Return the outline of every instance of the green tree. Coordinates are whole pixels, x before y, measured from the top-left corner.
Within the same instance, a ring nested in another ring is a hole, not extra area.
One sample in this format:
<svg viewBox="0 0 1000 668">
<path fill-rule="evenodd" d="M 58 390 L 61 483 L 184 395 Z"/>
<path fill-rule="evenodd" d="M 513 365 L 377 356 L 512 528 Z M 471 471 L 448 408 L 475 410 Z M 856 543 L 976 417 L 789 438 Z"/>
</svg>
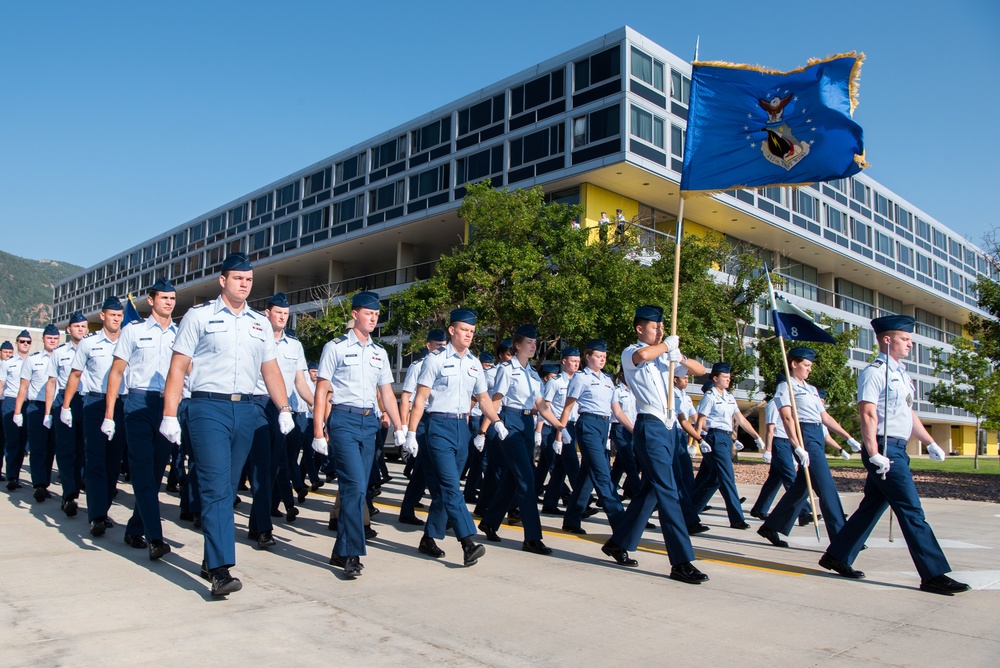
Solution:
<svg viewBox="0 0 1000 668">
<path fill-rule="evenodd" d="M 326 295 L 319 299 L 323 305 L 319 315 L 303 315 L 298 318 L 295 329 L 297 337 L 302 344 L 307 360 L 318 362 L 323 348 L 327 342 L 345 333 L 348 328 L 348 324 L 352 321 L 350 307 L 352 294 L 337 301 L 336 296 Z"/>
</svg>

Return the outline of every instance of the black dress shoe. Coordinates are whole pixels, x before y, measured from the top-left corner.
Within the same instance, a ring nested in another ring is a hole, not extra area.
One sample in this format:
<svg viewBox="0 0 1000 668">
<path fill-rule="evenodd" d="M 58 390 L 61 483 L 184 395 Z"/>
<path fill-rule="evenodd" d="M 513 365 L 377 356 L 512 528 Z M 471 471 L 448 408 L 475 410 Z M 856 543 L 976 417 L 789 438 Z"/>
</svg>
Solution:
<svg viewBox="0 0 1000 668">
<path fill-rule="evenodd" d="M 211 574 L 211 595 L 215 597 L 220 597 L 242 590 L 242 584 L 239 579 L 231 576 L 228 568 L 223 567 L 213 570 Z"/>
<path fill-rule="evenodd" d="M 34 487 L 33 497 L 36 502 L 42 502 L 51 495 L 45 488 L 41 487 Z"/>
<path fill-rule="evenodd" d="M 338 532 L 338 520 L 335 518 L 331 518 L 328 523 L 328 530 L 334 532 Z"/>
<path fill-rule="evenodd" d="M 299 514 L 299 510 L 293 506 L 287 510 L 285 517 L 288 523 L 293 523 Z"/>
<path fill-rule="evenodd" d="M 325 483 L 322 481 L 317 481 L 317 482 L 310 485 L 310 491 L 315 492 L 317 491 L 324 486 Z"/>
<path fill-rule="evenodd" d="M 202 521 L 200 513 L 194 515 L 193 523 L 193 527 L 197 529 L 200 529 L 202 525 Z"/>
<path fill-rule="evenodd" d="M 485 522 L 480 522 L 478 525 L 478 529 L 483 532 L 489 541 L 494 542 L 501 542 L 501 539 L 495 530 L 491 527 L 485 524 Z"/>
<path fill-rule="evenodd" d="M 149 545 L 149 557 L 152 562 L 159 559 L 165 555 L 171 552 L 170 546 L 161 540 L 152 540 Z"/>
<path fill-rule="evenodd" d="M 181 511 L 179 514 L 179 519 L 183 521 L 194 521 L 194 514 L 189 511 Z"/>
<path fill-rule="evenodd" d="M 766 526 L 762 526 L 757 530 L 757 534 L 769 541 L 773 545 L 777 547 L 788 548 L 788 543 L 782 539 L 776 531 Z"/>
<path fill-rule="evenodd" d="M 103 524 L 106 529 L 115 527 L 113 521 L 108 517 L 106 516 L 102 518 L 102 522 Z"/>
<path fill-rule="evenodd" d="M 814 516 L 810 513 L 805 513 L 807 514 L 800 515 L 798 519 L 798 526 L 806 526 L 814 522 Z M 815 519 L 821 521 L 823 518 L 822 514 L 818 514 Z"/>
<path fill-rule="evenodd" d="M 565 511 L 557 507 L 547 506 L 543 506 L 541 509 L 541 513 L 547 515 L 551 515 L 560 516 L 565 515 Z"/>
<path fill-rule="evenodd" d="M 341 567 L 345 576 L 353 578 L 361 575 L 364 567 L 361 563 L 359 557 L 355 556 L 350 556 L 344 557 L 336 555 L 331 555 L 330 564 L 336 566 Z"/>
<path fill-rule="evenodd" d="M 583 511 L 581 516 L 585 519 L 598 514 L 599 510 L 597 508 L 589 507 Z"/>
<path fill-rule="evenodd" d="M 542 555 L 548 555 L 552 554 L 553 550 L 545 545 L 541 540 L 525 540 L 522 545 L 522 551 L 524 551 Z"/>
<path fill-rule="evenodd" d="M 425 526 L 425 521 L 420 519 L 415 516 L 404 516 L 400 515 L 398 519 L 399 524 L 403 524 L 417 526 Z"/>
<path fill-rule="evenodd" d="M 21 486 L 17 479 L 12 479 L 7 481 L 6 488 L 8 491 L 12 491 L 21 488 Z"/>
<path fill-rule="evenodd" d="M 634 559 L 630 558 L 627 551 L 614 543 L 609 539 L 602 547 L 602 552 L 611 557 L 620 565 L 633 567 L 638 566 L 638 562 Z"/>
<path fill-rule="evenodd" d="M 828 570 L 831 570 L 844 577 L 854 579 L 864 579 L 865 575 L 863 572 L 855 569 L 851 566 L 830 556 L 828 553 L 824 553 L 818 563 L 822 567 Z"/>
<path fill-rule="evenodd" d="M 207 567 L 206 563 L 204 560 L 201 564 L 200 572 L 200 576 L 207 581 L 211 582 L 211 574 Z"/>
<path fill-rule="evenodd" d="M 441 558 L 445 556 L 445 551 L 438 547 L 433 539 L 425 534 L 421 539 L 417 550 L 421 553 L 434 558 Z"/>
<path fill-rule="evenodd" d="M 346 568 L 347 562 L 351 557 L 345 557 L 333 554 L 332 553 L 329 563 L 332 565 L 343 568 Z M 364 568 L 364 564 L 360 562 L 359 557 L 353 557 L 356 561 L 357 559 L 356 564 L 359 570 Z"/>
<path fill-rule="evenodd" d="M 295 490 L 297 495 L 297 499 L 299 503 L 303 503 L 308 493 L 308 489 L 304 486 Z"/>
<path fill-rule="evenodd" d="M 478 561 L 478 559 L 484 556 L 486 551 L 483 545 L 474 543 L 470 540 L 463 544 L 463 566 L 470 566 L 475 565 Z"/>
<path fill-rule="evenodd" d="M 581 527 L 576 527 L 564 524 L 562 527 L 562 530 L 570 533 L 581 535 L 584 535 L 588 532 Z"/>
<path fill-rule="evenodd" d="M 89 531 L 92 536 L 96 537 L 103 536 L 106 530 L 106 528 L 102 520 L 98 519 L 91 522 Z"/>
<path fill-rule="evenodd" d="M 377 537 L 378 535 L 377 531 L 370 526 L 366 526 L 364 529 L 365 540 L 371 540 Z"/>
<path fill-rule="evenodd" d="M 132 535 L 126 533 L 124 536 L 124 542 L 131 547 L 138 549 L 142 549 L 147 548 L 147 543 L 145 539 L 142 535 Z"/>
<path fill-rule="evenodd" d="M 78 502 L 74 499 L 67 499 L 62 501 L 61 507 L 62 511 L 69 517 L 73 517 L 77 515 L 78 509 Z"/>
<path fill-rule="evenodd" d="M 374 517 L 378 515 L 382 511 L 378 508 L 370 505 L 369 510 L 369 517 Z"/>
<path fill-rule="evenodd" d="M 964 592 L 971 589 L 970 585 L 959 582 L 946 575 L 942 574 L 926 580 L 922 580 L 919 587 L 920 590 L 944 595 L 951 595 Z"/>
<path fill-rule="evenodd" d="M 699 523 L 687 527 L 688 532 L 689 536 L 698 534 L 709 531 L 710 527 L 703 524 Z"/>
<path fill-rule="evenodd" d="M 249 540 L 256 541 L 259 549 L 262 549 L 273 546 L 276 544 L 271 531 L 258 532 L 252 529 L 248 530 L 247 537 Z"/>
<path fill-rule="evenodd" d="M 709 580 L 708 576 L 700 571 L 689 562 L 685 563 L 679 564 L 672 567 L 669 577 L 680 582 L 691 584 L 699 584 Z"/>
<path fill-rule="evenodd" d="M 519 513 L 514 513 L 512 512 L 507 514 L 506 523 L 511 526 L 516 526 L 521 524 L 521 518 Z"/>
<path fill-rule="evenodd" d="M 172 483 L 168 483 L 165 488 L 166 492 L 171 493 L 179 493 L 179 489 L 178 485 Z"/>
<path fill-rule="evenodd" d="M 769 515 L 769 513 L 754 510 L 750 510 L 750 515 L 755 518 L 762 520 L 766 520 Z"/>
<path fill-rule="evenodd" d="M 270 516 L 274 518 L 279 518 L 283 516 L 282 512 L 277 508 L 273 508 L 270 512 Z"/>
<path fill-rule="evenodd" d="M 730 523 L 730 527 L 734 529 L 743 530 L 749 529 L 750 525 L 744 521 L 734 522 Z"/>
</svg>

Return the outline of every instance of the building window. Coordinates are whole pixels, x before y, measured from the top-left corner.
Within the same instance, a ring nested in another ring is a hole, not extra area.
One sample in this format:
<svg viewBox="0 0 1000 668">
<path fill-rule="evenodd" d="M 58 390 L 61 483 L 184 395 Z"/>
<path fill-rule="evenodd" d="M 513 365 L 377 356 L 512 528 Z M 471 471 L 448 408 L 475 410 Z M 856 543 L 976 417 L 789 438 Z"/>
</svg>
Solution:
<svg viewBox="0 0 1000 668">
<path fill-rule="evenodd" d="M 847 235 L 846 224 L 846 215 L 838 209 L 826 204 L 824 206 L 826 213 L 826 227 L 840 234 Z"/>
<path fill-rule="evenodd" d="M 504 117 L 504 94 L 500 94 L 458 112 L 458 135 L 462 136 L 503 121 Z"/>
<path fill-rule="evenodd" d="M 851 195 L 853 199 L 859 202 L 865 206 L 870 206 L 870 191 L 869 187 L 858 180 L 852 178 L 851 181 L 852 187 L 852 191 Z"/>
<path fill-rule="evenodd" d="M 402 204 L 405 190 L 405 183 L 402 179 L 370 191 L 369 213 L 381 211 Z"/>
<path fill-rule="evenodd" d="M 686 138 L 686 130 L 676 125 L 671 125 L 671 154 L 678 158 L 683 158 Z"/>
<path fill-rule="evenodd" d="M 847 188 L 846 179 L 840 178 L 842 179 L 835 179 L 827 182 L 829 186 L 842 193 L 847 193 Z"/>
<path fill-rule="evenodd" d="M 875 202 L 875 211 L 882 216 L 891 220 L 893 211 L 893 206 L 892 202 L 878 192 L 876 192 L 874 196 Z"/>
<path fill-rule="evenodd" d="M 914 252 L 912 248 L 900 242 L 897 242 L 897 257 L 898 263 L 911 267 L 913 266 L 913 258 Z"/>
<path fill-rule="evenodd" d="M 510 167 L 514 168 L 550 157 L 564 152 L 565 148 L 564 134 L 565 130 L 565 125 L 561 123 L 510 141 Z"/>
<path fill-rule="evenodd" d="M 871 227 L 857 219 L 853 218 L 851 219 L 852 229 L 852 237 L 855 242 L 864 246 L 871 246 Z"/>
<path fill-rule="evenodd" d="M 620 135 L 620 107 L 618 104 L 598 110 L 586 115 L 578 117 L 573 120 L 573 148 L 577 149 L 592 143 L 596 143 Z"/>
<path fill-rule="evenodd" d="M 292 219 L 285 221 L 274 226 L 273 230 L 273 240 L 274 244 L 280 244 L 291 240 L 298 235 L 298 217 L 293 217 Z M 326 211 L 324 209 L 320 211 Z"/>
<path fill-rule="evenodd" d="M 335 164 L 335 177 L 338 184 L 354 179 L 367 172 L 367 152 L 363 152 L 357 155 Z"/>
<path fill-rule="evenodd" d="M 149 262 L 153 260 L 155 256 L 155 245 L 151 244 L 144 247 L 143 252 L 143 262 Z"/>
<path fill-rule="evenodd" d="M 903 301 L 879 293 L 878 303 L 879 309 L 885 314 L 898 314 L 902 313 L 903 307 Z"/>
<path fill-rule="evenodd" d="M 222 232 L 224 228 L 224 214 L 220 214 L 213 217 L 208 220 L 208 233 L 210 236 Z"/>
<path fill-rule="evenodd" d="M 631 51 L 631 76 L 662 92 L 664 91 L 664 64 L 660 61 L 632 46 Z"/>
<path fill-rule="evenodd" d="M 252 202 L 251 218 L 256 218 L 265 214 L 271 211 L 273 207 L 273 193 L 268 193 L 255 198 Z"/>
<path fill-rule="evenodd" d="M 129 257 L 129 263 L 130 269 L 134 270 L 138 269 L 141 263 L 141 251 L 136 250 L 132 252 Z"/>
<path fill-rule="evenodd" d="M 574 92 L 580 91 L 598 83 L 620 76 L 621 72 L 620 61 L 620 50 L 617 45 L 611 48 L 574 63 Z"/>
<path fill-rule="evenodd" d="M 449 142 L 451 138 L 450 133 L 451 117 L 449 116 L 433 122 L 411 132 L 411 155 L 425 151 L 444 143 Z"/>
<path fill-rule="evenodd" d="M 874 303 L 874 294 L 873 290 L 838 277 L 835 282 L 837 308 L 862 316 L 871 317 Z"/>
<path fill-rule="evenodd" d="M 499 175 L 503 170 L 503 146 L 495 146 L 456 160 L 456 182 L 458 186 L 474 183 L 484 178 Z"/>
<path fill-rule="evenodd" d="M 298 200 L 299 198 L 299 181 L 297 180 L 279 188 L 276 193 L 276 206 L 279 208 L 284 207 Z"/>
<path fill-rule="evenodd" d="M 947 284 L 948 280 L 948 271 L 947 266 L 937 262 L 934 262 L 934 276 L 935 281 L 945 284 Z"/>
<path fill-rule="evenodd" d="M 331 170 L 328 166 L 327 168 L 319 171 L 306 177 L 304 181 L 304 196 L 308 197 L 316 194 L 330 187 Z"/>
<path fill-rule="evenodd" d="M 631 109 L 631 135 L 656 146 L 661 149 L 665 147 L 664 140 L 665 120 L 632 104 Z"/>
<path fill-rule="evenodd" d="M 891 258 L 893 257 L 894 244 L 892 240 L 889 236 L 877 231 L 875 233 L 875 247 L 876 251 Z"/>
<path fill-rule="evenodd" d="M 450 188 L 450 164 L 443 164 L 410 177 L 410 188 L 409 197 L 410 201 L 428 196 L 434 193 L 446 190 Z"/>
<path fill-rule="evenodd" d="M 247 205 L 245 203 L 237 206 L 229 211 L 229 227 L 231 228 L 244 222 L 247 220 Z"/>
<path fill-rule="evenodd" d="M 333 220 L 338 224 L 344 223 L 359 218 L 364 215 L 364 206 L 363 195 L 358 195 L 336 203 L 333 206 Z"/>
<path fill-rule="evenodd" d="M 976 260 L 975 252 L 967 246 L 964 250 L 964 263 L 970 267 L 975 267 L 975 258 Z"/>
<path fill-rule="evenodd" d="M 949 249 L 950 255 L 954 258 L 961 260 L 963 255 L 963 247 L 960 243 L 953 239 L 949 239 Z"/>
<path fill-rule="evenodd" d="M 189 228 L 189 236 L 191 244 L 195 248 L 201 248 L 204 244 L 205 232 L 206 226 L 204 221 L 202 221 Z"/>
<path fill-rule="evenodd" d="M 691 78 L 675 70 L 671 70 L 671 99 L 684 105 L 688 105 L 690 101 Z"/>
<path fill-rule="evenodd" d="M 912 232 L 913 230 L 913 217 L 911 213 L 897 205 L 896 210 L 896 224 Z"/>
<path fill-rule="evenodd" d="M 793 210 L 802 216 L 814 220 L 819 220 L 818 203 L 816 198 L 799 189 L 795 189 L 793 200 Z"/>
<path fill-rule="evenodd" d="M 941 231 L 937 229 L 933 229 L 933 240 L 934 246 L 942 251 L 947 251 L 947 242 L 948 240 L 945 234 Z"/>
<path fill-rule="evenodd" d="M 371 170 L 375 170 L 405 159 L 406 155 L 406 136 L 404 135 L 393 139 L 371 149 Z"/>
<path fill-rule="evenodd" d="M 326 228 L 329 224 L 329 209 L 326 207 L 316 210 L 302 216 L 302 235 L 310 234 Z"/>
<path fill-rule="evenodd" d="M 204 253 L 200 252 L 192 253 L 188 258 L 188 272 L 194 272 L 203 268 Z"/>
<path fill-rule="evenodd" d="M 783 188 L 771 186 L 773 187 L 767 187 L 757 188 L 758 196 L 776 203 L 778 204 L 782 204 L 782 192 Z"/>
<path fill-rule="evenodd" d="M 170 273 L 171 279 L 175 280 L 184 276 L 186 272 L 186 263 L 184 257 L 171 264 Z"/>
<path fill-rule="evenodd" d="M 927 276 L 931 276 L 931 262 L 929 257 L 919 253 L 916 253 L 917 271 L 922 274 Z"/>
<path fill-rule="evenodd" d="M 511 115 L 514 116 L 559 99 L 565 97 L 565 72 L 562 68 L 511 89 Z"/>
<path fill-rule="evenodd" d="M 931 228 L 929 224 L 925 221 L 917 218 L 917 235 L 922 239 L 929 242 L 931 239 Z"/>
<path fill-rule="evenodd" d="M 158 241 L 157 244 L 156 253 L 157 257 L 162 257 L 168 254 L 170 249 L 170 242 L 169 238 L 165 238 Z"/>
</svg>

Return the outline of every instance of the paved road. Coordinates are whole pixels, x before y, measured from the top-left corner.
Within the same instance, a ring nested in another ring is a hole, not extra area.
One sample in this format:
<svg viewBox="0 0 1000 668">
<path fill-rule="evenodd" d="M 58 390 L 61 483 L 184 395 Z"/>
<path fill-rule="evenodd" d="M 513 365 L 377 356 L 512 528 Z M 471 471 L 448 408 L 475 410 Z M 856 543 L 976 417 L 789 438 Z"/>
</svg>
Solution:
<svg viewBox="0 0 1000 668">
<path fill-rule="evenodd" d="M 416 552 L 421 529 L 394 524 L 404 482 L 397 465 L 389 464 L 395 479 L 384 487 L 363 577 L 349 582 L 327 564 L 334 537 L 326 528 L 330 484 L 306 500 L 302 514 L 293 525 L 276 519 L 277 547 L 257 552 L 244 540 L 248 503 L 241 504 L 237 518 L 239 575 L 245 588 L 225 600 L 212 600 L 198 575 L 203 536 L 178 519 L 177 496 L 162 494 L 165 535 L 174 552 L 155 564 L 121 541 L 131 502 L 130 486 L 124 484 L 110 515 L 119 524 L 99 540 L 89 537 L 84 513 L 67 520 L 56 501 L 34 504 L 27 489 L 0 495 L 0 643 L 6 665 L 143 665 L 181 660 L 210 665 L 281 661 L 307 666 L 355 661 L 362 665 L 615 666 L 711 665 L 716 666 L 1000 666 L 1000 638 L 995 630 L 1000 604 L 1000 505 L 973 502 L 926 500 L 925 510 L 955 570 L 954 577 L 972 583 L 974 591 L 950 598 L 917 591 L 919 580 L 900 536 L 889 544 L 886 516 L 855 565 L 868 573 L 867 581 L 849 581 L 828 574 L 815 564 L 823 551 L 810 527 L 793 530 L 790 549 L 772 548 L 752 531 L 731 530 L 723 512 L 711 511 L 703 518 L 713 529 L 695 539 L 699 564 L 712 580 L 697 587 L 668 580 L 669 564 L 657 532 L 648 530 L 634 570 L 618 567 L 599 551 L 609 532 L 602 514 L 584 522 L 588 536 L 561 533 L 560 518 L 544 517 L 546 543 L 556 550 L 551 558 L 520 552 L 521 528 L 503 526 L 501 545 L 487 543 L 487 554 L 475 567 L 462 568 L 460 545 L 450 538 L 440 543 L 448 555 L 438 562 Z M 861 495 L 844 495 L 845 508 L 853 511 Z M 753 500 L 758 489 L 742 485 L 741 492 Z"/>
</svg>

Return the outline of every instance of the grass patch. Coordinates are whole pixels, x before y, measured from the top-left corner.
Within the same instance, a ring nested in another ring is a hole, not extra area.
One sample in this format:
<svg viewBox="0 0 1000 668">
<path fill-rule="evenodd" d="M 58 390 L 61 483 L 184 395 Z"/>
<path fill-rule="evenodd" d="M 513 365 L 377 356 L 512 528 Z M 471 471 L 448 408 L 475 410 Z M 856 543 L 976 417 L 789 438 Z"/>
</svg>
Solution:
<svg viewBox="0 0 1000 668">
<path fill-rule="evenodd" d="M 981 475 L 1000 475 L 1000 459 L 995 456 L 980 455 L 979 460 L 979 469 L 974 469 L 974 460 L 973 456 L 949 457 L 943 462 L 937 462 L 925 457 L 910 458 L 910 470 L 919 471 L 940 471 L 950 473 L 965 473 Z M 859 454 L 853 454 L 851 461 L 845 461 L 837 457 L 827 459 L 831 468 L 844 467 L 861 468 L 863 465 Z"/>
</svg>

